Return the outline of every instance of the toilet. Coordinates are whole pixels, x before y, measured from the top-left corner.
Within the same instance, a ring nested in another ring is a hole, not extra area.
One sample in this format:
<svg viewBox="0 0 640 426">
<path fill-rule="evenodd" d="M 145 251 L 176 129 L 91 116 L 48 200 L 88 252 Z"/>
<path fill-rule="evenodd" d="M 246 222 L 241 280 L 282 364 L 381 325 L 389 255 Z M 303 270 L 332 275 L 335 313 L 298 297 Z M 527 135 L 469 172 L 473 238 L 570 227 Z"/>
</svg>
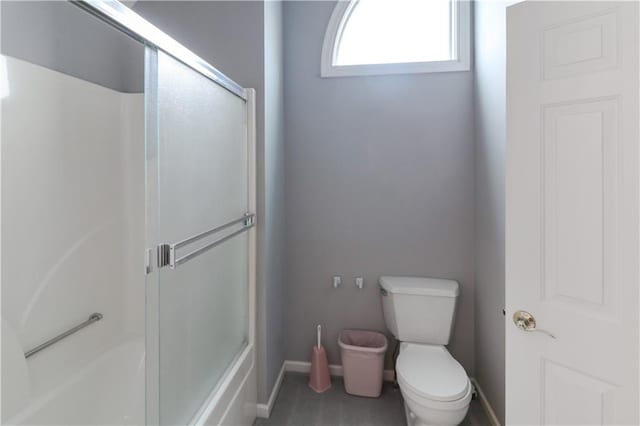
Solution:
<svg viewBox="0 0 640 426">
<path fill-rule="evenodd" d="M 396 362 L 396 373 L 401 392 L 404 399 L 408 426 L 447 425 L 459 425 L 467 414 L 473 391 L 473 387 L 463 367 L 454 359 L 445 346 L 449 341 L 452 329 L 459 286 L 456 281 L 443 279 L 411 277 L 382 276 L 378 279 L 381 289 L 384 318 L 388 329 L 400 343 L 399 355 Z"/>
</svg>

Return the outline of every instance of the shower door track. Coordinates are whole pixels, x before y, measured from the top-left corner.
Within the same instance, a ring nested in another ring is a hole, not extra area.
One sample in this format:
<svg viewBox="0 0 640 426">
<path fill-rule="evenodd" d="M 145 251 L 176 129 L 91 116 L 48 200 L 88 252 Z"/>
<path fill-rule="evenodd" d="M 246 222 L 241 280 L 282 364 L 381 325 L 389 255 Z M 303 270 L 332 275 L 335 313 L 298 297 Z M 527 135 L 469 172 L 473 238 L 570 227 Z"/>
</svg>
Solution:
<svg viewBox="0 0 640 426">
<path fill-rule="evenodd" d="M 153 46 L 193 69 L 237 96 L 248 101 L 247 90 L 171 37 L 126 6 L 118 1 L 82 0 L 68 0 L 73 4 L 85 10 L 144 44 Z"/>
</svg>

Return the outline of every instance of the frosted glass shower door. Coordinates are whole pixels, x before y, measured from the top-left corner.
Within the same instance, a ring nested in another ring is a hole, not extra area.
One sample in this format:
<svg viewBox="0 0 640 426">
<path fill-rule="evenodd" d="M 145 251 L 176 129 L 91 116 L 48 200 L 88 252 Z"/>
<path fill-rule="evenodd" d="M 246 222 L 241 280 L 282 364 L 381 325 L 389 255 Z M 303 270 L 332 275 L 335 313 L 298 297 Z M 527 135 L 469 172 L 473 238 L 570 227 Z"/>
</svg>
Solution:
<svg viewBox="0 0 640 426">
<path fill-rule="evenodd" d="M 148 190 L 154 191 L 156 207 L 147 213 L 154 216 L 160 262 L 166 262 L 157 271 L 157 355 L 157 408 L 160 425 L 186 424 L 191 421 L 221 381 L 248 342 L 249 295 L 249 228 L 253 224 L 250 212 L 247 120 L 247 102 L 203 75 L 160 51 L 148 49 L 148 82 L 156 98 L 150 98 L 148 121 L 148 137 L 155 135 L 157 154 L 148 166 L 157 180 L 148 184 Z"/>
</svg>

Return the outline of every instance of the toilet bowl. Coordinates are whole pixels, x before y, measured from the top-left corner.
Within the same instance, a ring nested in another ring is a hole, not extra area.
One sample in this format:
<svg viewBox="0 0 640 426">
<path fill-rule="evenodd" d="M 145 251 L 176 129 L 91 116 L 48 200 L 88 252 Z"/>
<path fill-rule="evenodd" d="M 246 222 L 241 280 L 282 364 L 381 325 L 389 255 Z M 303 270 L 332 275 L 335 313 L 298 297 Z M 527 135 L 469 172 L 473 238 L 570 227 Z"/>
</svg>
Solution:
<svg viewBox="0 0 640 426">
<path fill-rule="evenodd" d="M 408 426 L 414 426 L 443 425 L 441 426 L 457 425 L 462 422 L 468 410 L 471 399 L 473 388 L 464 369 L 450 354 L 444 346 L 438 345 L 401 343 L 400 352 L 396 365 L 397 377 L 401 392 L 405 402 L 405 409 Z"/>
<path fill-rule="evenodd" d="M 408 426 L 444 425 L 457 425 L 462 422 L 468 410 L 473 389 L 464 369 L 453 357 L 444 346 L 449 343 L 454 323 L 456 300 L 459 293 L 459 286 L 456 281 L 444 279 L 413 277 L 383 276 L 379 279 L 385 323 L 393 335 L 401 342 L 399 355 L 396 364 L 397 378 L 404 401 Z"/>
</svg>

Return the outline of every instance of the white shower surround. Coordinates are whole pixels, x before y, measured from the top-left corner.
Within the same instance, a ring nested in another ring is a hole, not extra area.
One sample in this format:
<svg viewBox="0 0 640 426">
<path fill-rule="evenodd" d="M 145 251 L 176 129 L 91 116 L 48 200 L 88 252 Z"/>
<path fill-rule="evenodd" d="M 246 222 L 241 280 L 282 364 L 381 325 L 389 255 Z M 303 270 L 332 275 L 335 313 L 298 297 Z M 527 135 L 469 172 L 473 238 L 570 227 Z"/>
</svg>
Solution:
<svg viewBox="0 0 640 426">
<path fill-rule="evenodd" d="M 3 100 L 2 192 L 3 238 L 3 280 L 2 355 L 3 387 L 13 390 L 2 394 L 3 424 L 145 424 L 145 345 L 144 202 L 145 198 L 144 95 L 121 93 L 11 57 L 6 57 L 12 94 Z M 255 268 L 256 228 L 249 231 L 249 344 L 231 366 L 190 423 L 196 424 L 252 424 L 256 411 L 255 313 Z M 27 359 L 22 353 L 80 322 L 91 312 L 102 312 L 104 319 Z M 248 89 L 249 129 L 250 210 L 255 211 L 255 91 Z M 28 197 L 29 205 L 19 201 Z"/>
<path fill-rule="evenodd" d="M 49 424 L 80 425 L 103 425 L 107 424 L 129 426 L 145 424 L 145 403 L 144 398 L 145 374 L 144 341 L 142 337 L 122 342 L 82 368 L 49 392 L 32 401 L 30 405 L 4 423 L 26 425 Z"/>
<path fill-rule="evenodd" d="M 102 391 L 125 397 L 123 401 L 140 398 L 141 415 L 144 416 L 144 363 L 144 341 L 144 274 L 142 254 L 144 245 L 144 94 L 125 94 L 7 56 L 7 71 L 11 89 L 10 95 L 2 100 L 2 212 L 3 220 L 2 321 L 3 325 L 2 366 L 4 384 L 21 391 L 2 394 L 3 420 L 12 423 L 42 423 L 37 417 L 47 412 L 49 423 L 74 424 L 73 414 L 78 422 L 88 422 L 81 412 L 109 413 L 109 418 L 93 418 L 96 423 L 111 423 L 127 411 L 115 401 L 108 403 L 112 410 L 104 410 L 105 399 L 98 396 Z M 103 319 L 26 360 L 21 354 L 86 319 L 93 312 L 103 313 Z M 129 366 L 115 375 L 112 366 Z M 64 410 L 75 400 L 77 410 Z M 141 395 L 126 395 L 138 388 Z M 78 404 L 86 396 L 86 404 Z"/>
</svg>

